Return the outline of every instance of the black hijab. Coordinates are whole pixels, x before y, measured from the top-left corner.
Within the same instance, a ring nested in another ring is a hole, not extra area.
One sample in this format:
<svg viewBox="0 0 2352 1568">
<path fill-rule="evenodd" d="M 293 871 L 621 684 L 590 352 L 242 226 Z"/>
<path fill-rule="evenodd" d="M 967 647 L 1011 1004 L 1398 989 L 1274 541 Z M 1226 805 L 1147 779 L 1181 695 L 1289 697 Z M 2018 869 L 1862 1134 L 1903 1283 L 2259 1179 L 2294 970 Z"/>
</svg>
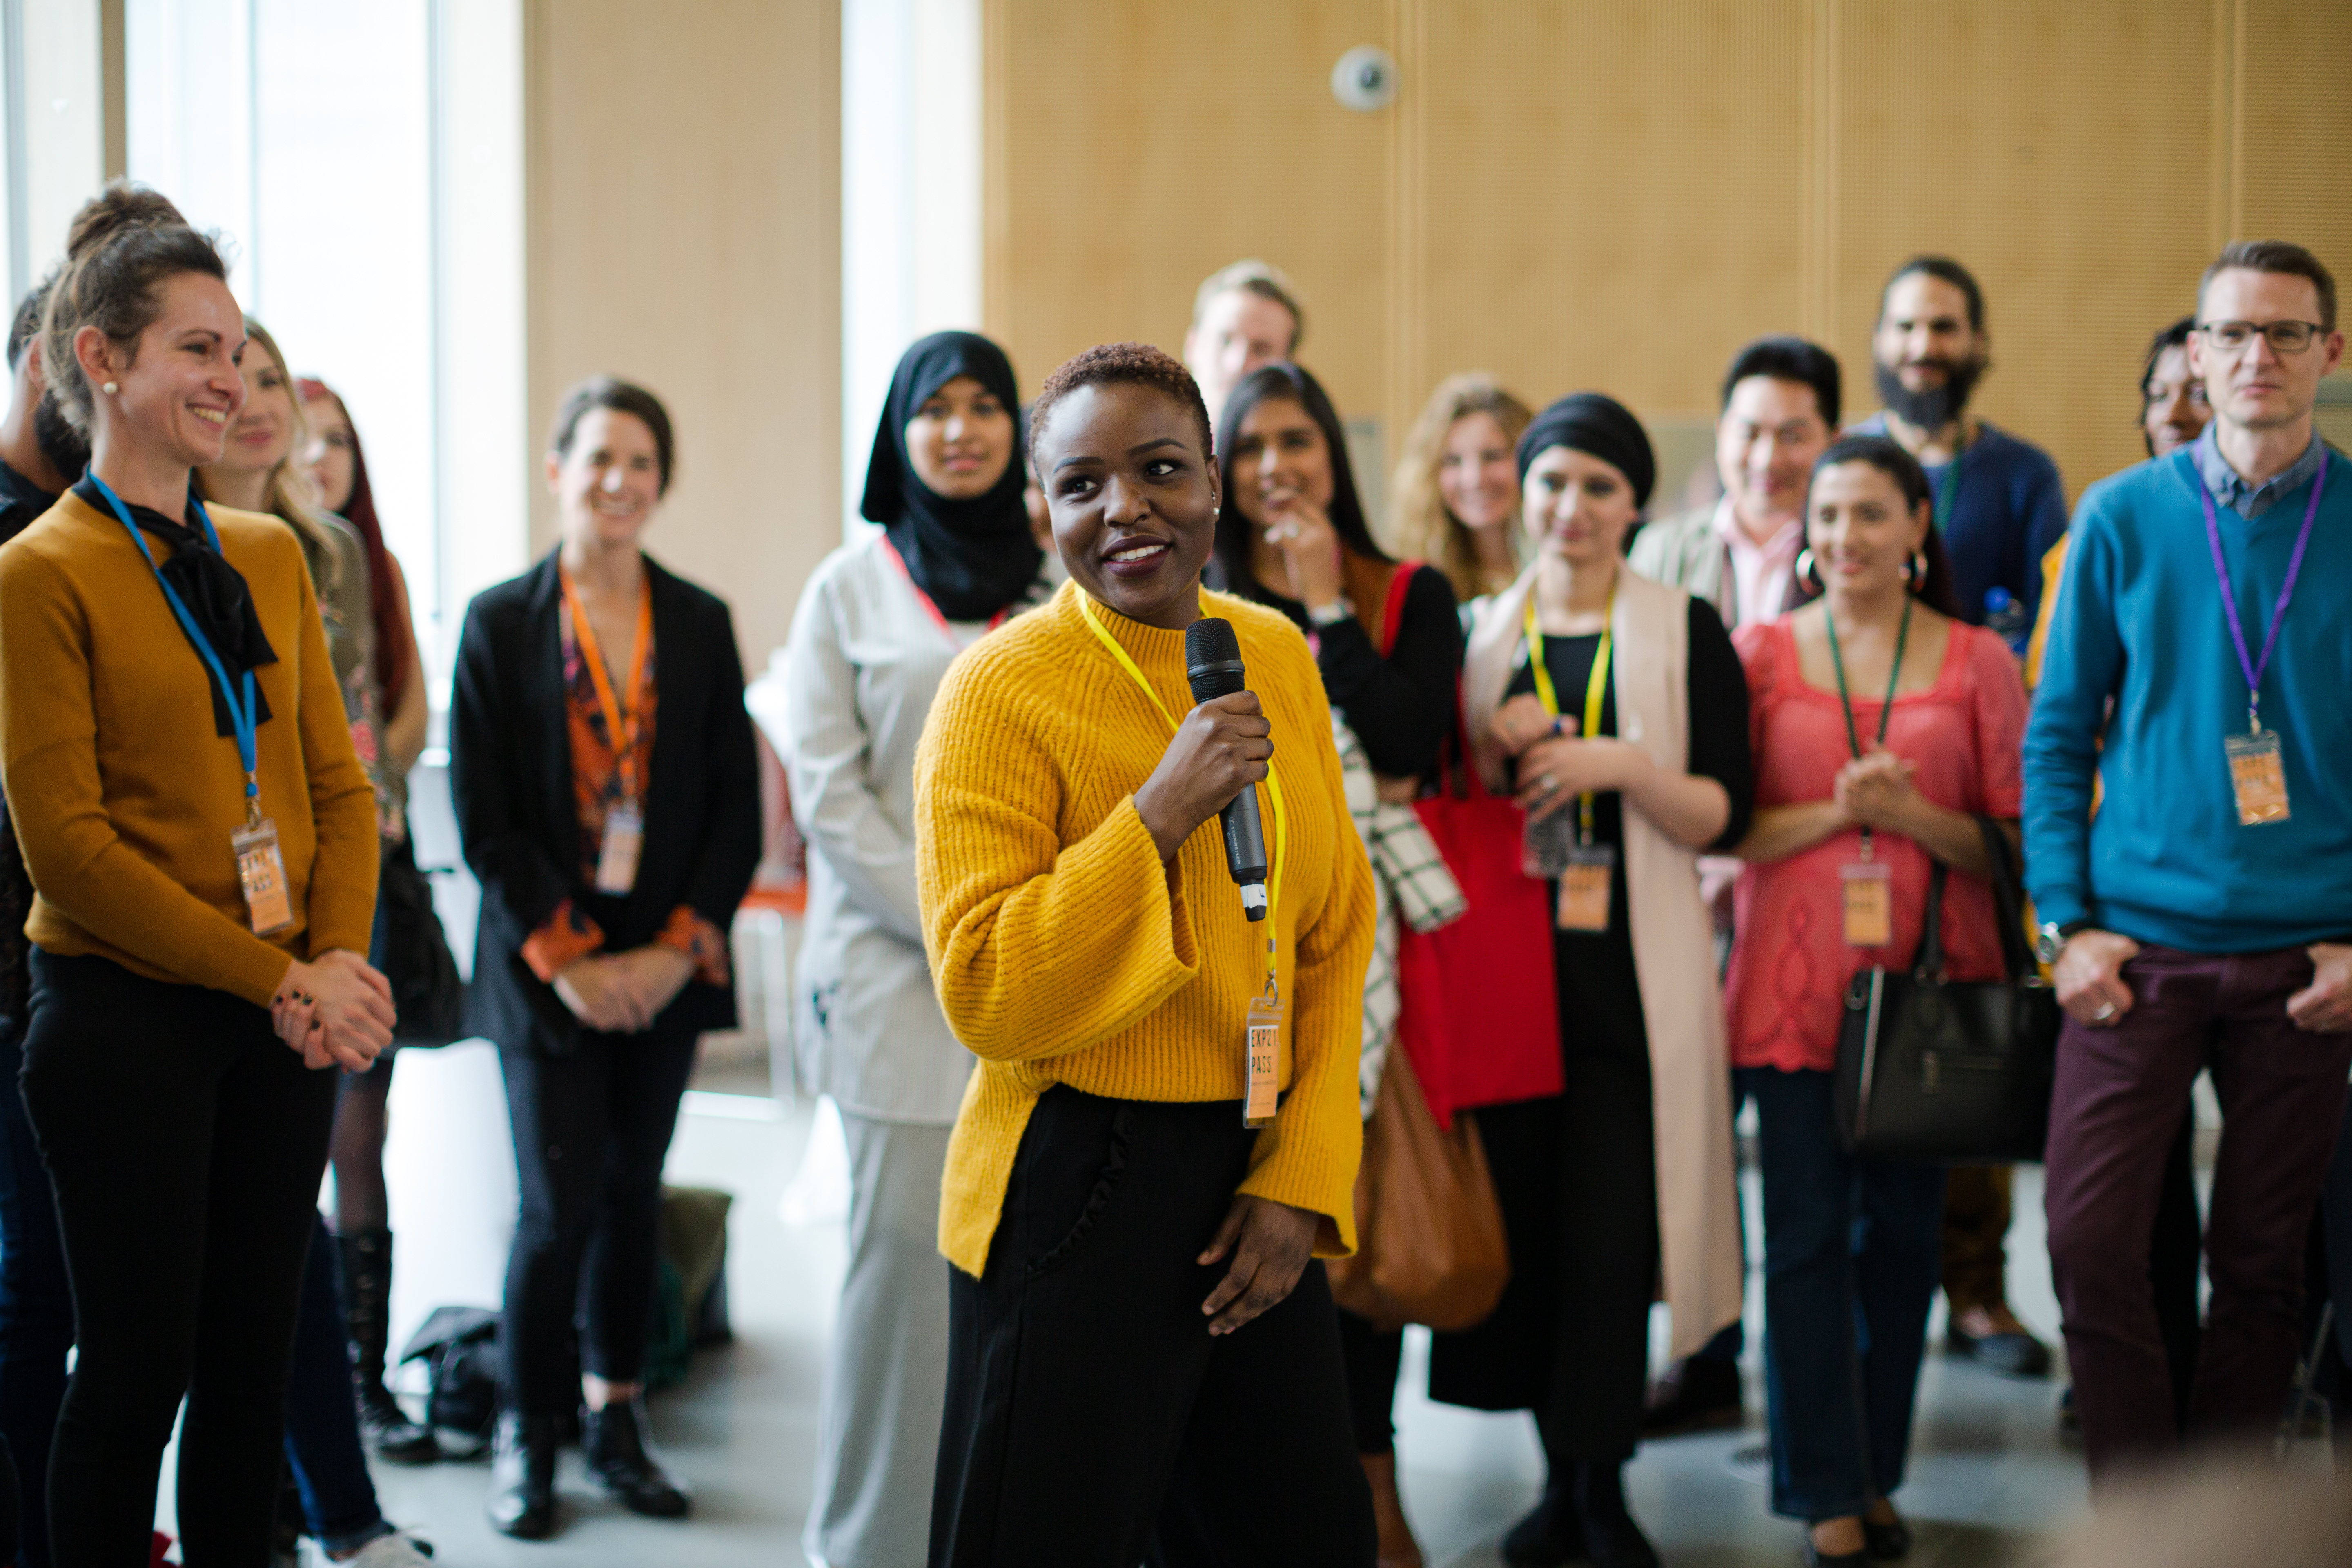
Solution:
<svg viewBox="0 0 2352 1568">
<path fill-rule="evenodd" d="M 1044 554 L 1032 538 L 1024 497 L 1025 479 L 1019 447 L 1019 404 L 1013 371 L 1003 352 L 985 336 L 946 331 L 912 344 L 898 363 L 873 447 L 860 512 L 868 520 L 883 525 L 915 583 L 950 621 L 984 620 L 1018 600 L 1037 578 Z M 907 450 L 904 429 L 928 399 L 953 378 L 969 374 L 997 397 L 1014 422 L 1016 438 L 1003 474 L 988 492 L 964 500 L 941 497 L 917 477 Z"/>
</svg>

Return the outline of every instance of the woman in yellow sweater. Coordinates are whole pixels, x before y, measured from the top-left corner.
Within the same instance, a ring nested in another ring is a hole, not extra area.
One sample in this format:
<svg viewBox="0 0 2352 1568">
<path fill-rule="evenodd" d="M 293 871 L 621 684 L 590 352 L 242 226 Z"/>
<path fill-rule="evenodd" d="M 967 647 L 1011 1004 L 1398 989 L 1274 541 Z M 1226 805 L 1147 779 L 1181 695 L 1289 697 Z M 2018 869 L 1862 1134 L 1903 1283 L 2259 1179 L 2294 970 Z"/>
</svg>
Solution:
<svg viewBox="0 0 2352 1568">
<path fill-rule="evenodd" d="M 1352 1250 L 1360 991 L 1374 931 L 1370 872 L 1349 818 L 1322 682 L 1304 638 L 1277 613 L 1199 588 L 1220 501 L 1206 409 L 1189 373 L 1156 348 L 1120 343 L 1087 350 L 1049 377 L 1032 415 L 1030 442 L 1069 582 L 1052 602 L 971 647 L 952 666 L 931 709 L 916 765 L 918 890 L 929 956 L 947 1020 L 979 1060 L 950 1144 L 940 1216 L 941 1247 L 952 1264 L 950 1374 L 932 1520 L 933 1568 L 1006 1563 L 1122 1568 L 1139 1560 L 1366 1565 L 1375 1550 L 1368 1489 L 1354 1454 L 1333 1309 L 1318 1258 Z M 1271 870 L 1265 921 L 1245 920 L 1214 818 L 1241 789 L 1259 785 Z M 1188 689 L 1184 629 L 1202 616 L 1232 622 L 1254 689 L 1194 706 Z M 1272 1019 L 1280 1039 L 1279 1111 L 1254 1131 L 1243 1118 L 1250 1026 Z"/>
<path fill-rule="evenodd" d="M 215 459 L 243 398 L 244 322 L 215 247 L 155 194 L 114 184 L 78 215 L 42 331 L 47 383 L 94 452 L 88 475 L 0 553 L 0 763 L 35 895 L 24 1097 L 54 1186 L 77 1311 L 78 1359 L 48 1464 L 52 1558 L 61 1568 L 146 1562 L 159 1460 L 185 1394 L 176 1497 L 188 1562 L 261 1563 L 271 1550 L 289 1343 L 336 1093 L 331 1066 L 362 1070 L 391 1039 L 389 986 L 366 963 L 377 868 L 374 797 L 353 748 L 299 543 L 278 520 L 205 506 L 190 493 L 191 468 Z"/>
</svg>

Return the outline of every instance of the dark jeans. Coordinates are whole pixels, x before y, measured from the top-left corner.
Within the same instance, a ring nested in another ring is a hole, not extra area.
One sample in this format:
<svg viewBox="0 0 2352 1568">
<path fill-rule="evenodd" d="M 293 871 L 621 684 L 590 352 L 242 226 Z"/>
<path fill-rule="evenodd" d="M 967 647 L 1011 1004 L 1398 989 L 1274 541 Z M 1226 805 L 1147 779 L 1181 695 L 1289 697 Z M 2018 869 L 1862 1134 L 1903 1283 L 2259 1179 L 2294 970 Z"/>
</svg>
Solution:
<svg viewBox="0 0 2352 1568">
<path fill-rule="evenodd" d="M 1376 1548 L 1369 1490 L 1351 1440 L 1333 1307 L 1322 1265 L 1310 1262 L 1288 1298 L 1228 1336 L 1212 1337 L 1199 1308 L 1228 1268 L 1193 1261 L 1228 1212 L 1258 1135 L 1242 1127 L 1238 1102 L 1156 1103 L 1107 1100 L 1057 1086 L 1039 1100 L 1023 1136 L 983 1278 L 951 1274 L 949 1384 L 931 1521 L 931 1568 L 1131 1568 L 1140 1560 L 1159 1565 L 1278 1563 L 1286 1568 L 1372 1568 Z"/>
<path fill-rule="evenodd" d="M 146 980 L 101 957 L 58 957 L 36 950 L 23 1096 L 53 1182 L 78 1314 L 79 1356 L 57 1427 L 47 1476 L 51 1543 L 58 1568 L 109 1568 L 147 1562 L 160 1460 L 185 1394 L 176 1492 L 184 1557 L 191 1568 L 241 1568 L 267 1561 L 273 1538 L 286 1393 L 304 1258 L 311 1235 L 336 1089 L 335 1073 L 311 1070 L 274 1035 L 267 1010 L 217 990 Z"/>
<path fill-rule="evenodd" d="M 46 1568 L 49 1559 L 46 1485 L 50 1446 L 67 1386 L 67 1357 L 74 1342 L 73 1304 L 58 1224 L 56 1201 L 25 1107 L 19 1080 L 24 1060 L 24 1027 L 22 1020 L 0 1020 L 0 1434 L 14 1459 L 20 1496 L 21 1540 L 16 1552 L 25 1568 Z"/>
<path fill-rule="evenodd" d="M 1393 1403 L 1401 1373 L 1402 1330 L 1381 1331 L 1368 1320 L 1341 1308 L 1337 1314 L 1356 1448 L 1360 1455 L 1381 1456 L 1394 1453 Z"/>
<path fill-rule="evenodd" d="M 1765 1232 L 1766 1316 L 1765 1350 L 1775 1512 L 1810 1521 L 1862 1514 L 1873 1499 L 1889 1496 L 1903 1481 L 1928 1313 L 1937 1283 L 1945 1172 L 1939 1167 L 1849 1155 L 1841 1145 L 1829 1072 L 1741 1068 L 1740 1089 L 1757 1100 Z"/>
<path fill-rule="evenodd" d="M 579 1370 L 615 1383 L 635 1383 L 643 1372 L 656 1271 L 662 1170 L 694 1059 L 698 1030 L 658 1020 L 647 1033 L 622 1037 L 582 1030 L 576 1050 L 562 1056 L 502 1047 L 500 1055 L 519 1173 L 520 1215 L 508 1268 L 501 1331 L 506 1403 L 532 1416 L 567 1415 L 580 1404 Z M 576 1310 L 585 1318 L 581 1361 L 572 1359 L 572 1331 Z"/>
<path fill-rule="evenodd" d="M 315 1215 L 310 1250 L 302 1275 L 300 1305 L 286 1409 L 286 1453 L 310 1535 L 328 1552 L 354 1550 L 388 1532 L 366 1464 L 353 1390 L 352 1363 L 339 1286 L 336 1248 L 322 1218 Z"/>
<path fill-rule="evenodd" d="M 2136 1003 L 2116 1026 L 2094 1028 L 2068 1020 L 2060 1042 L 2048 1148 L 2045 1197 L 2051 1252 L 2088 1460 L 2095 1477 L 2120 1462 L 2162 1457 L 2183 1434 L 2149 1280 L 2149 1243 L 2164 1169 L 2199 1068 L 2210 1068 L 2224 1119 L 2205 1235 L 2211 1298 L 2185 1429 L 2193 1436 L 2251 1437 L 2274 1428 L 2301 1350 L 2305 1242 L 2343 1110 L 2352 1036 L 2306 1033 L 2285 1016 L 2285 998 L 2310 982 L 2314 968 L 2305 950 L 2212 956 L 2151 945 L 2124 966 Z"/>
</svg>

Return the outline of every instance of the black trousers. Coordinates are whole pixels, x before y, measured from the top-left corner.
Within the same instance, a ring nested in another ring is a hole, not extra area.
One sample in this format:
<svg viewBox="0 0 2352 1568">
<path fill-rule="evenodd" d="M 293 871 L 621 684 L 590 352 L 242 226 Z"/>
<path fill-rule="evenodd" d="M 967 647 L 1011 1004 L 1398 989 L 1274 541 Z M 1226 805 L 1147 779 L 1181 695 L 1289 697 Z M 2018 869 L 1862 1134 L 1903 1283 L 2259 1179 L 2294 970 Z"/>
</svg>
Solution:
<svg viewBox="0 0 2352 1568">
<path fill-rule="evenodd" d="M 1633 1455 L 1643 1414 L 1650 1315 L 1660 1268 L 1651 1072 L 1643 1017 L 1629 943 L 1620 933 L 1559 939 L 1565 1092 L 1556 1098 L 1480 1109 L 1476 1118 L 1510 1244 L 1513 1275 L 1493 1315 L 1474 1330 L 1433 1336 L 1431 1397 L 1482 1409 L 1531 1409 L 1554 1469 L 1567 1460 L 1622 1461 Z"/>
<path fill-rule="evenodd" d="M 951 1276 L 949 1383 L 932 1515 L 931 1568 L 1133 1568 L 1134 1563 L 1370 1568 L 1377 1550 L 1368 1488 L 1353 1449 L 1331 1298 L 1321 1265 L 1311 1263 L 1288 1299 L 1228 1337 L 1212 1338 L 1200 1307 L 1226 1269 L 1194 1262 L 1227 1213 L 1255 1142 L 1234 1102 L 1173 1104 L 1110 1100 L 1058 1086 L 1035 1107 L 1021 1144 L 984 1277 Z"/>
<path fill-rule="evenodd" d="M 1340 1308 L 1338 1317 L 1356 1450 L 1361 1455 L 1381 1456 L 1394 1453 L 1393 1405 L 1402 1370 L 1402 1330 L 1383 1331 L 1361 1316 Z"/>
<path fill-rule="evenodd" d="M 520 1213 L 508 1268 L 501 1337 L 505 1400 L 509 1407 L 532 1415 L 563 1415 L 578 1406 L 580 1370 L 616 1383 L 635 1383 L 643 1369 L 656 1269 L 662 1170 L 695 1056 L 698 1030 L 658 1019 L 646 1034 L 615 1036 L 583 1030 L 576 1050 L 560 1057 L 527 1048 L 499 1051 L 519 1174 Z M 576 1363 L 572 1353 L 575 1311 L 584 1325 Z"/>
<path fill-rule="evenodd" d="M 101 957 L 56 957 L 37 950 L 22 1089 L 53 1183 L 77 1315 L 78 1357 L 48 1459 L 49 1529 L 57 1568 L 142 1568 L 148 1562 L 160 1459 L 185 1393 L 177 1480 L 178 1521 L 189 1568 L 249 1568 L 268 1559 L 280 1474 L 283 1415 L 299 1294 L 336 1093 L 336 1073 L 311 1070 L 273 1034 L 267 1010 L 222 992 L 144 979 Z"/>
</svg>

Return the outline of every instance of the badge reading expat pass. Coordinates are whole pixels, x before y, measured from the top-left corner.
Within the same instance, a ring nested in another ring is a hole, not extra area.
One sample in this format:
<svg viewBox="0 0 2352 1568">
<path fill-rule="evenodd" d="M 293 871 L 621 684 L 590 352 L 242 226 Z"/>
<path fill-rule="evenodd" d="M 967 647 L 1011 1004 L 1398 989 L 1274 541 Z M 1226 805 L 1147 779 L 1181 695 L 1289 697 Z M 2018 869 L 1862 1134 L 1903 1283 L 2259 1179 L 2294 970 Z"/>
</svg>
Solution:
<svg viewBox="0 0 2352 1568">
<path fill-rule="evenodd" d="M 294 920 L 278 836 L 273 820 L 259 816 L 257 809 L 246 827 L 231 835 L 231 842 L 252 931 L 258 936 L 268 936 L 292 927 Z"/>
<path fill-rule="evenodd" d="M 594 882 L 597 892 L 612 895 L 625 895 L 634 889 L 643 841 L 643 816 L 637 804 L 632 801 L 614 805 L 606 814 Z"/>
<path fill-rule="evenodd" d="M 1274 1121 L 1277 1110 L 1285 1005 L 1270 975 L 1265 990 L 1253 999 L 1246 1015 L 1244 1126 L 1259 1129 Z"/>
<path fill-rule="evenodd" d="M 1892 943 L 1891 868 L 1885 863 L 1867 859 L 1841 867 L 1843 938 L 1849 945 L 1859 947 L 1882 947 Z"/>
<path fill-rule="evenodd" d="M 2255 826 L 2289 820 L 2289 805 L 2284 772 L 2281 736 L 2274 731 L 2257 731 L 2249 734 L 2227 736 L 2224 744 L 2241 826 Z"/>
<path fill-rule="evenodd" d="M 2259 713 L 2263 676 L 2273 655 L 2314 529 L 2331 459 L 2323 450 L 2320 467 L 2312 480 L 2305 515 L 2291 554 L 2259 658 L 2252 654 L 2241 621 L 2212 496 L 2200 480 L 2197 487 L 2231 643 L 2248 687 L 2248 729 L 2246 734 L 2225 737 L 2225 750 L 2240 826 L 2261 826 L 2290 819 L 2280 734 L 2262 728 Z"/>
<path fill-rule="evenodd" d="M 1559 871 L 1555 919 L 1559 930 L 1570 931 L 1606 932 L 1611 920 L 1615 847 L 1608 844 L 1580 843 L 1570 847 L 1567 865 Z"/>
</svg>

